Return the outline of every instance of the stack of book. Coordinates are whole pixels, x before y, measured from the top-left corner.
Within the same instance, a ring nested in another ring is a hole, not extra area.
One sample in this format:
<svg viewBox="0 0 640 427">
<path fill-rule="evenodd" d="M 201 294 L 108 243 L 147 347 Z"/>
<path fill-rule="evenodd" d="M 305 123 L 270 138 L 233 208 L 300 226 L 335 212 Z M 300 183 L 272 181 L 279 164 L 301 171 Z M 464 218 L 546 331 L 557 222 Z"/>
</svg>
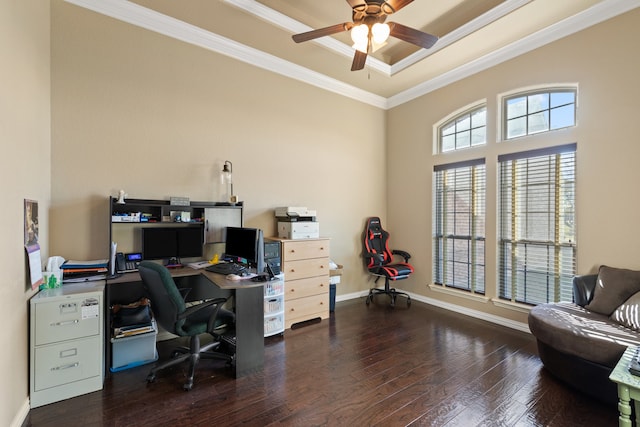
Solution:
<svg viewBox="0 0 640 427">
<path fill-rule="evenodd" d="M 63 274 L 63 283 L 73 283 L 89 281 L 102 280 L 106 279 L 108 271 L 108 260 L 104 259 L 105 260 L 95 260 L 83 261 L 69 260 L 64 263 L 61 267 Z"/>
</svg>

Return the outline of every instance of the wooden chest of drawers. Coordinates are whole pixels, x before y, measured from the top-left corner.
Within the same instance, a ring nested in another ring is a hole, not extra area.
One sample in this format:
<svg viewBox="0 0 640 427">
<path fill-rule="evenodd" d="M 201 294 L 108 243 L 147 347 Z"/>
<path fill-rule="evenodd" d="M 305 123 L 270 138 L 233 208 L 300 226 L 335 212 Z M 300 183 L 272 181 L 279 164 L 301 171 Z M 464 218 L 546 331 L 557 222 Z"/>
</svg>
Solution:
<svg viewBox="0 0 640 427">
<path fill-rule="evenodd" d="M 316 239 L 303 239 L 293 240 L 281 239 L 281 256 L 282 270 L 286 284 L 285 289 L 285 327 L 290 329 L 293 324 L 318 318 L 325 319 L 329 317 L 329 294 L 330 290 L 329 265 L 329 239 L 323 238 Z"/>
</svg>

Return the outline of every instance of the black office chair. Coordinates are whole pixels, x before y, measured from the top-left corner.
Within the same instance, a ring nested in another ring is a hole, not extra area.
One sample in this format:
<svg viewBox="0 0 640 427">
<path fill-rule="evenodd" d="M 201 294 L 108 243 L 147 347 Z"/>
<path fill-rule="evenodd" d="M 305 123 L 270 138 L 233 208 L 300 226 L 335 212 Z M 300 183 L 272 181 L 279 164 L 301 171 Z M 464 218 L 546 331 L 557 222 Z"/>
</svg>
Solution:
<svg viewBox="0 0 640 427">
<path fill-rule="evenodd" d="M 188 360 L 190 364 L 188 378 L 183 388 L 189 391 L 193 386 L 195 368 L 200 358 L 204 358 L 224 360 L 231 366 L 234 360 L 234 355 L 213 351 L 221 345 L 221 333 L 233 327 L 235 317 L 233 313 L 221 307 L 226 302 L 226 298 L 217 298 L 187 307 L 184 300 L 184 296 L 177 287 L 168 269 L 160 264 L 148 261 L 142 261 L 139 266 L 139 270 L 146 293 L 151 302 L 151 308 L 157 322 L 167 331 L 180 337 L 189 337 L 189 347 L 179 347 L 173 350 L 171 359 L 157 364 L 152 369 L 146 378 L 149 383 L 155 381 L 157 372 L 163 369 L 183 362 Z M 201 347 L 200 340 L 200 334 L 209 333 L 213 338 L 212 342 Z"/>
<path fill-rule="evenodd" d="M 406 279 L 414 272 L 414 268 L 408 262 L 411 257 L 408 252 L 400 250 L 390 250 L 388 245 L 389 233 L 382 228 L 379 217 L 370 217 L 367 220 L 363 236 L 363 256 L 365 260 L 365 265 L 371 275 L 376 276 L 375 283 L 381 278 L 384 278 L 385 284 L 384 289 L 376 288 L 371 288 L 367 297 L 366 302 L 367 307 L 373 300 L 374 296 L 381 294 L 387 294 L 390 298 L 390 305 L 394 308 L 397 296 L 401 296 L 406 297 L 408 307 L 411 303 L 411 298 L 407 293 L 399 291 L 390 287 L 390 281 L 396 281 Z M 404 258 L 404 262 L 394 262 L 394 254 Z"/>
</svg>

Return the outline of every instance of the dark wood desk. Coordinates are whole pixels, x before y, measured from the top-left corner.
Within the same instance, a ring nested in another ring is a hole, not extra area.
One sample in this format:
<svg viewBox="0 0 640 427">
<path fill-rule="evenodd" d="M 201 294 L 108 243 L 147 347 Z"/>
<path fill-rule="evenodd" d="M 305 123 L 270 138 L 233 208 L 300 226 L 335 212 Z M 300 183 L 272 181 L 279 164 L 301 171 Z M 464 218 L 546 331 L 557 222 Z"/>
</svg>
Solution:
<svg viewBox="0 0 640 427">
<path fill-rule="evenodd" d="M 219 274 L 208 272 L 204 269 L 196 270 L 189 267 L 184 267 L 170 270 L 173 277 L 179 287 L 192 289 L 187 296 L 187 301 L 193 301 L 218 297 L 232 298 L 232 307 L 236 315 L 236 356 L 234 373 L 236 378 L 262 369 L 264 360 L 264 295 L 263 284 L 248 280 L 236 281 L 227 280 L 225 276 Z M 106 292 L 107 310 L 105 316 L 107 328 L 106 335 L 106 361 L 105 365 L 107 369 L 111 366 L 110 323 L 110 307 L 114 304 L 125 304 L 139 299 L 145 295 L 140 275 L 136 273 L 126 273 L 121 276 L 107 280 Z"/>
</svg>

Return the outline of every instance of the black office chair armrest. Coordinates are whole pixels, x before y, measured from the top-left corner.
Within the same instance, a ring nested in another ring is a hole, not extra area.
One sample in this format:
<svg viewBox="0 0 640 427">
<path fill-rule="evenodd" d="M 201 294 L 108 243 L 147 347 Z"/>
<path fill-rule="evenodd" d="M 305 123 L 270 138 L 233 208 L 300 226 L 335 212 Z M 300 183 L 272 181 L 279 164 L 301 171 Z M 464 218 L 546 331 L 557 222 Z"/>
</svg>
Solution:
<svg viewBox="0 0 640 427">
<path fill-rule="evenodd" d="M 401 256 L 402 257 L 403 257 L 405 262 L 409 262 L 408 261 L 411 257 L 411 256 L 408 252 L 401 250 L 394 249 L 393 251 L 392 249 L 392 254 Z"/>
<path fill-rule="evenodd" d="M 575 276 L 573 279 L 573 290 L 574 302 L 578 305 L 583 307 L 591 302 L 596 285 L 598 274 L 594 274 L 592 275 L 587 275 Z"/>
<path fill-rule="evenodd" d="M 203 309 L 211 306 L 216 305 L 220 306 L 228 300 L 225 298 L 216 298 L 214 299 L 205 301 L 199 304 L 187 307 L 185 311 L 178 316 L 178 319 L 184 319 L 192 315 L 196 312 Z"/>
</svg>

